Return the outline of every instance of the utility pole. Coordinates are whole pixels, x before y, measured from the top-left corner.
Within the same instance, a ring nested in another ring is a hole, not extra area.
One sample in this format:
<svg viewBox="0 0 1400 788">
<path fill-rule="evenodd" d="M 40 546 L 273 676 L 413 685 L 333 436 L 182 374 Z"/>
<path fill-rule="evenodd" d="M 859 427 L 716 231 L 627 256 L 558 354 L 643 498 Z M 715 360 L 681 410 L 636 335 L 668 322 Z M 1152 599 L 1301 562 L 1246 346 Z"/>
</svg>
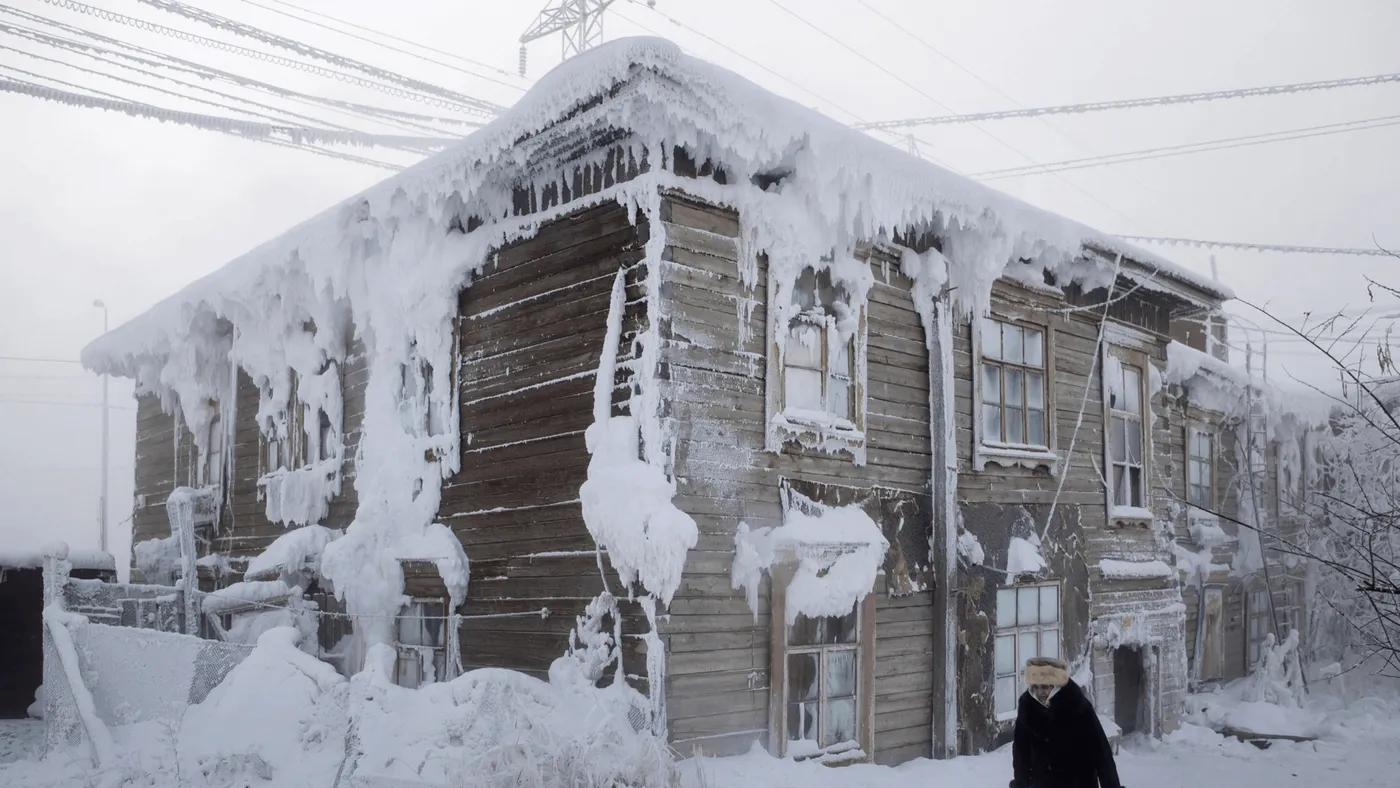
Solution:
<svg viewBox="0 0 1400 788">
<path fill-rule="evenodd" d="M 520 38 L 519 74 L 525 77 L 527 56 L 526 44 L 557 32 L 562 33 L 562 55 L 565 60 L 603 42 L 603 12 L 617 0 L 551 0 Z M 648 6 L 654 5 L 654 0 L 648 0 Z"/>
<path fill-rule="evenodd" d="M 104 553 L 108 551 L 108 518 L 109 444 L 109 375 L 103 373 L 101 444 L 101 484 L 99 522 L 100 526 L 99 541 L 99 549 Z M 109 328 L 109 319 L 108 310 L 102 299 L 93 301 L 93 306 L 102 309 L 103 317 L 103 335 L 107 335 Z"/>
</svg>

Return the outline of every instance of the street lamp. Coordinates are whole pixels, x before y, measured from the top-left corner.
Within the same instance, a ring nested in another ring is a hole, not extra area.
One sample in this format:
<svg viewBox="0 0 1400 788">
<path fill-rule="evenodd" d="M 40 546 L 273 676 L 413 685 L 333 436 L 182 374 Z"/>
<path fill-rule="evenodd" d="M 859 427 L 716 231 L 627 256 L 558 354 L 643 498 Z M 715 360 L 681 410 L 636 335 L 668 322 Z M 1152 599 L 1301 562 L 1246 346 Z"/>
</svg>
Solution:
<svg viewBox="0 0 1400 788">
<path fill-rule="evenodd" d="M 99 548 L 104 553 L 108 551 L 108 484 L 109 460 L 109 376 L 103 373 L 101 454 L 102 458 L 99 524 L 100 522 Z M 103 317 L 103 336 L 108 332 L 108 308 L 100 298 L 93 302 L 94 307 L 102 309 Z"/>
</svg>

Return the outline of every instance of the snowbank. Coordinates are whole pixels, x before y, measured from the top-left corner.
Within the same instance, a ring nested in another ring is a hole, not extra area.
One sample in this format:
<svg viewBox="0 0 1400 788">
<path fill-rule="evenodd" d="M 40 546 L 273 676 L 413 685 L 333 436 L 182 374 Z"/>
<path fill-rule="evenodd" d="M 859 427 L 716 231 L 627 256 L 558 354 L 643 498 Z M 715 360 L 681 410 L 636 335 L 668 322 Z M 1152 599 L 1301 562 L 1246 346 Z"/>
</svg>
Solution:
<svg viewBox="0 0 1400 788">
<path fill-rule="evenodd" d="M 799 615 L 817 617 L 846 615 L 872 590 L 889 546 L 880 529 L 864 510 L 854 505 L 834 507 L 804 501 L 801 508 L 788 508 L 781 527 L 750 530 L 747 524 L 740 523 L 735 537 L 736 555 L 731 570 L 731 587 L 745 590 L 752 611 L 757 616 L 757 595 L 762 573 L 770 570 L 778 562 L 795 561 L 796 569 L 786 590 L 786 620 L 791 626 Z"/>
</svg>

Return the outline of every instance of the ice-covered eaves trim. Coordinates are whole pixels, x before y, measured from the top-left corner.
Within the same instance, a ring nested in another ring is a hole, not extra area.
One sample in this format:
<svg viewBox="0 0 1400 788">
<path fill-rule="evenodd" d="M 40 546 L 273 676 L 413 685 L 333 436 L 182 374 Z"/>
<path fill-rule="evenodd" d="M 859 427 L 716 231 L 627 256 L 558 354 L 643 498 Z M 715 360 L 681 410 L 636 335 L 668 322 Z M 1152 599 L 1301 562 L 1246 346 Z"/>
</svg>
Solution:
<svg viewBox="0 0 1400 788">
<path fill-rule="evenodd" d="M 1252 400 L 1263 406 L 1268 414 L 1271 433 L 1274 425 L 1288 422 L 1300 430 L 1327 425 L 1337 401 L 1314 390 L 1297 386 L 1285 388 L 1257 377 L 1251 378 L 1248 371 L 1174 340 L 1167 344 L 1167 364 L 1164 383 L 1186 389 L 1191 403 L 1203 409 L 1231 416 L 1244 416 Z"/>
<path fill-rule="evenodd" d="M 258 555 L 249 561 L 244 573 L 245 580 L 264 580 L 277 579 L 279 575 L 307 571 L 318 575 L 321 555 L 326 545 L 343 535 L 341 529 L 332 529 L 313 523 L 282 534 Z"/>
<path fill-rule="evenodd" d="M 1162 578 L 1174 577 L 1176 573 L 1166 562 L 1160 560 L 1142 561 L 1133 561 L 1114 559 L 1102 559 L 1099 563 L 1099 569 L 1103 579 L 1115 579 L 1128 580 Z"/>
<path fill-rule="evenodd" d="M 735 590 L 743 589 L 753 612 L 757 616 L 757 597 L 762 574 L 781 562 L 795 564 L 795 570 L 786 590 L 785 618 L 790 626 L 799 614 L 811 617 L 848 615 L 856 604 L 872 591 L 889 546 L 879 527 L 862 508 L 852 505 L 835 507 L 806 502 L 806 511 L 793 507 L 786 511 L 783 525 L 776 528 L 750 529 L 744 522 L 739 525 L 735 538 L 735 558 L 731 570 L 731 585 Z"/>
<path fill-rule="evenodd" d="M 58 545 L 49 547 L 30 549 L 18 549 L 10 548 L 0 549 L 0 568 L 9 569 L 42 569 L 45 556 L 51 554 L 57 554 Z M 74 569 L 115 571 L 115 558 L 110 554 L 99 550 L 67 548 L 65 544 L 66 559 Z"/>
</svg>

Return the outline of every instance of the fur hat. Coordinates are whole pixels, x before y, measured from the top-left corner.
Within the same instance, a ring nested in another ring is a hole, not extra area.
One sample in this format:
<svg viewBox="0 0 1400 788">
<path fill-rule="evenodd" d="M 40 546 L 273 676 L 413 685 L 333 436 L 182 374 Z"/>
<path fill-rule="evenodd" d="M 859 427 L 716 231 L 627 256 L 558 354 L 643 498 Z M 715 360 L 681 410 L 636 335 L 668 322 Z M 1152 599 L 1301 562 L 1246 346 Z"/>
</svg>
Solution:
<svg viewBox="0 0 1400 788">
<path fill-rule="evenodd" d="M 1025 671 L 1025 681 L 1028 686 L 1043 685 L 1062 687 L 1066 685 L 1069 680 L 1068 665 L 1061 660 L 1044 657 L 1033 657 L 1027 660 Z"/>
</svg>

